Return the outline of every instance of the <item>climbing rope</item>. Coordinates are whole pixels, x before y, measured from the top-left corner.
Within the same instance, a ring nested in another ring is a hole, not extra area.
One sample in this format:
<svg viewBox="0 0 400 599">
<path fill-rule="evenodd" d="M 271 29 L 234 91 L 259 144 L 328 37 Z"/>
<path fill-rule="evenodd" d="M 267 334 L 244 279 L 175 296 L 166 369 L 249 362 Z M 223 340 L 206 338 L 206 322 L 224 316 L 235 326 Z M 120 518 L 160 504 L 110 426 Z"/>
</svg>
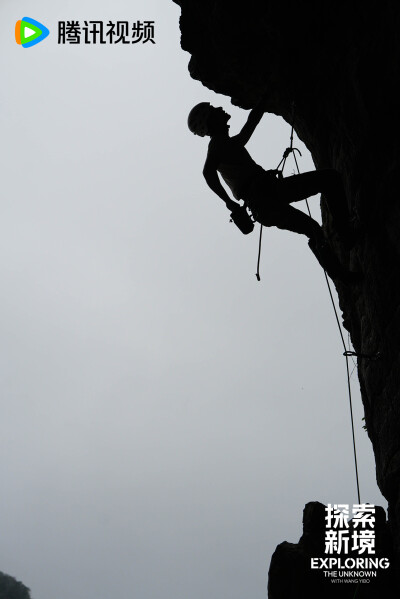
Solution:
<svg viewBox="0 0 400 599">
<path fill-rule="evenodd" d="M 300 156 L 302 155 L 299 149 L 293 147 L 294 122 L 295 106 L 294 102 L 292 102 L 292 115 L 291 119 L 292 123 L 290 138 L 290 146 L 287 148 L 285 150 L 282 158 L 275 170 L 278 178 L 283 178 L 283 172 L 288 157 L 292 152 L 299 175 L 300 173 L 295 153 L 298 152 Z M 261 248 L 262 244 L 262 234 L 263 226 L 260 222 L 259 244 L 258 251 L 257 268 L 256 277 L 259 282 L 261 280 L 260 273 Z M 308 203 L 307 204 L 308 211 L 309 210 Z"/>
<path fill-rule="evenodd" d="M 261 255 L 262 237 L 262 232 L 263 226 L 264 225 L 260 224 L 259 243 L 258 251 L 257 270 L 256 276 L 258 281 L 260 281 L 260 270 L 259 272 Z"/>
<path fill-rule="evenodd" d="M 343 356 L 344 354 L 346 365 L 346 372 L 348 392 L 350 415 L 352 436 L 354 460 L 355 471 L 357 491 L 358 503 L 361 504 L 359 481 L 357 456 L 355 436 L 353 412 L 353 408 L 351 388 L 349 365 L 349 356 L 356 355 L 355 352 L 350 353 L 350 351 L 346 346 L 341 326 L 330 283 L 328 276 L 324 269 L 324 274 L 329 294 L 340 336 L 344 351 Z M 312 217 L 309 205 L 308 199 L 305 199 L 308 213 L 311 219 Z M 298 174 L 300 174 L 300 172 L 295 154 L 293 154 Z M 292 130 L 293 132 L 293 125 Z"/>
<path fill-rule="evenodd" d="M 348 393 L 350 416 L 352 437 L 355 473 L 357 491 L 358 503 L 361 504 L 359 480 L 357 455 L 356 446 L 354 424 L 351 385 L 351 375 L 349 369 L 349 358 L 355 356 L 376 359 L 378 355 L 374 357 L 356 353 L 347 348 L 344 338 L 330 283 L 328 276 L 324 269 L 324 274 L 330 298 L 344 351 L 343 356 L 345 357 L 346 367 L 346 373 Z M 286 151 L 285 149 L 282 171 L 286 161 L 285 154 L 293 153 L 293 157 L 296 165 L 297 173 L 300 174 L 300 171 L 293 146 L 294 116 L 294 105 L 293 103 L 292 124 L 290 142 L 290 146 Z M 305 199 L 306 205 L 309 216 L 312 217 L 308 199 Z M 357 584 L 353 598 L 355 599 L 359 589 L 359 585 Z"/>
<path fill-rule="evenodd" d="M 340 336 L 344 351 L 343 355 L 346 360 L 346 370 L 348 393 L 351 425 L 353 448 L 358 503 L 361 504 L 360 493 L 356 445 L 355 436 L 352 398 L 350 378 L 351 378 L 349 367 L 349 358 L 355 356 L 359 358 L 378 359 L 379 353 L 373 356 L 364 354 L 358 354 L 346 347 L 342 330 L 330 283 L 325 269 L 324 274 Z M 301 153 L 297 148 L 293 147 L 294 121 L 295 111 L 295 105 L 293 101 L 292 106 L 292 122 L 290 138 L 290 146 L 284 151 L 283 156 L 276 170 L 279 176 L 282 177 L 283 172 L 288 156 L 292 153 L 296 166 L 297 174 L 301 174 L 296 156 L 297 151 L 301 157 Z M 260 228 L 259 247 L 256 277 L 259 282 L 260 278 L 259 270 L 261 251 L 262 229 L 263 225 L 261 223 Z M 309 206 L 308 199 L 305 199 L 308 215 L 312 218 L 311 211 Z"/>
</svg>

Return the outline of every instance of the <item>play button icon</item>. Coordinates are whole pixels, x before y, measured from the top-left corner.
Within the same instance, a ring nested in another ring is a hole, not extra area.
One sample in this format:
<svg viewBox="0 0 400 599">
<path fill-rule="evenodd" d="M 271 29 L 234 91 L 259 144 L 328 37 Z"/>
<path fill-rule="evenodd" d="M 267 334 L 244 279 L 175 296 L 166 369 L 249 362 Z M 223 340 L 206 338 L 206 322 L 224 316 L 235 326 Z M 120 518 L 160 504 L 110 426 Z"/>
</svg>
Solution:
<svg viewBox="0 0 400 599">
<path fill-rule="evenodd" d="M 16 22 L 15 33 L 16 42 L 26 48 L 30 47 L 44 40 L 49 34 L 49 29 L 39 22 L 28 17 L 22 17 L 24 18 Z"/>
<path fill-rule="evenodd" d="M 35 31 L 33 29 L 26 27 L 24 29 L 24 35 L 25 39 L 33 35 L 35 35 Z"/>
</svg>

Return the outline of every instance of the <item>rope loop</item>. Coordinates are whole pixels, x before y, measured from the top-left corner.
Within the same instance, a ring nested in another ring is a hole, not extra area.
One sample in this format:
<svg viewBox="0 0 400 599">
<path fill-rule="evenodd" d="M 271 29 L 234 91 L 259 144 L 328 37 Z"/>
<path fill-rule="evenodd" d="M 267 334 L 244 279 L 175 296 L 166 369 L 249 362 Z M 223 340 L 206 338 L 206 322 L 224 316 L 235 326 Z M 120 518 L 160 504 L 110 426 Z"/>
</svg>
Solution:
<svg viewBox="0 0 400 599">
<path fill-rule="evenodd" d="M 286 148 L 283 154 L 283 158 L 286 159 L 293 151 L 293 153 L 297 151 L 301 157 L 302 155 L 299 149 L 297 148 L 289 147 L 287 148 Z"/>
</svg>

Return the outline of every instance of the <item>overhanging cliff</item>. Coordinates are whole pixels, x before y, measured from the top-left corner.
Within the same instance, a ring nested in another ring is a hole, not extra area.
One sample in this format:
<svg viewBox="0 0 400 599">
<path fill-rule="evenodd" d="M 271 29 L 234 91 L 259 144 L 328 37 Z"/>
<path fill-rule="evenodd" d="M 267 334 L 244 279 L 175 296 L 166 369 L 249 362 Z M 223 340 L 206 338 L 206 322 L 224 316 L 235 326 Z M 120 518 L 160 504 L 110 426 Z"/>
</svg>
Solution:
<svg viewBox="0 0 400 599">
<path fill-rule="evenodd" d="M 234 104 L 244 108 L 253 107 L 261 96 L 267 94 L 267 110 L 290 120 L 292 101 L 296 106 L 296 133 L 309 149 L 317 168 L 335 168 L 342 174 L 352 211 L 359 220 L 361 233 L 356 246 L 349 252 L 335 240 L 335 249 L 344 264 L 355 270 L 363 269 L 364 283 L 349 290 L 339 284 L 337 288 L 345 323 L 357 353 L 380 356 L 378 360 L 358 359 L 358 370 L 368 433 L 374 448 L 378 486 L 389 503 L 389 520 L 399 563 L 400 552 L 400 355 L 398 338 L 400 327 L 400 213 L 398 184 L 400 173 L 398 84 L 400 56 L 400 4 L 393 1 L 341 3 L 255 0 L 235 5 L 221 0 L 175 0 L 181 7 L 181 47 L 191 54 L 189 69 L 191 76 L 216 92 L 229 96 Z M 328 234 L 335 239 L 328 216 L 323 209 L 324 226 Z"/>
</svg>

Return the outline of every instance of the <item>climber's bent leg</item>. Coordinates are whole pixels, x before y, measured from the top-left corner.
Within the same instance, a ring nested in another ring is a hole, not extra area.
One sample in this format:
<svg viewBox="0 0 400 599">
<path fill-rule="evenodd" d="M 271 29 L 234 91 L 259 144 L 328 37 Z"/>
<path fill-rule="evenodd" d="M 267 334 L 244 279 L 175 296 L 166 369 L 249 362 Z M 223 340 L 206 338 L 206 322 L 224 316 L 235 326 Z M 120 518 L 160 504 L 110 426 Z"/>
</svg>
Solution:
<svg viewBox="0 0 400 599">
<path fill-rule="evenodd" d="M 312 195 L 319 193 L 323 194 L 332 217 L 334 228 L 338 232 L 339 236 L 346 240 L 350 234 L 348 205 L 342 180 L 340 175 L 336 170 L 330 169 L 322 169 L 288 177 L 283 179 L 280 183 L 282 198 L 290 203 L 300 201 Z"/>
<path fill-rule="evenodd" d="M 257 220 L 266 226 L 275 226 L 281 229 L 285 229 L 296 233 L 305 235 L 311 239 L 319 240 L 323 241 L 324 237 L 322 229 L 317 221 L 301 211 L 287 204 L 276 208 L 276 206 L 267 210 L 265 205 L 261 206 Z"/>
<path fill-rule="evenodd" d="M 328 273 L 331 278 L 338 278 L 342 279 L 344 276 L 344 270 L 324 237 L 322 229 L 318 223 L 306 214 L 288 204 L 285 208 L 274 214 L 275 224 L 278 228 L 289 230 L 298 233 L 307 235 L 309 238 L 309 246 L 323 269 Z"/>
<path fill-rule="evenodd" d="M 318 223 L 306 214 L 288 205 L 278 209 L 270 211 L 263 223 L 262 212 L 260 212 L 258 221 L 267 226 L 273 225 L 283 229 L 306 235 L 309 239 L 309 246 L 321 266 L 332 279 L 337 279 L 347 283 L 357 282 L 360 277 L 358 273 L 353 273 L 346 270 L 341 264 L 327 241 L 324 237 L 322 229 Z"/>
</svg>

